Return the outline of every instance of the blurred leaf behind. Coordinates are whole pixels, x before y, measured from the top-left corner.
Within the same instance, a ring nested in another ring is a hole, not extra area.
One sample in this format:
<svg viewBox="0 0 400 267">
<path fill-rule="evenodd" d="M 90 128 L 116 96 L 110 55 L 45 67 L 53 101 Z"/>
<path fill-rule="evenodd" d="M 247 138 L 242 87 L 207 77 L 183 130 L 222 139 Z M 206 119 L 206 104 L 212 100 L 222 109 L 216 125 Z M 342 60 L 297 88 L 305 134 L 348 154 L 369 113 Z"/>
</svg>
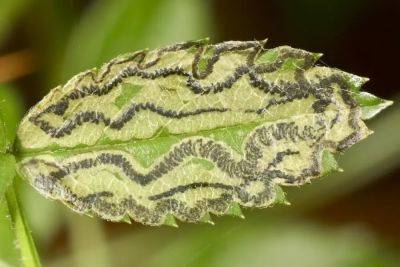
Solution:
<svg viewBox="0 0 400 267">
<path fill-rule="evenodd" d="M 128 0 L 111 1 L 101 0 L 93 3 L 73 32 L 66 52 L 62 77 L 63 81 L 67 79 L 81 71 L 98 66 L 116 56 L 124 53 L 146 48 L 156 47 L 185 40 L 205 38 L 213 32 L 211 24 L 212 20 L 208 7 L 208 1 L 192 0 L 138 0 L 134 1 Z"/>
</svg>

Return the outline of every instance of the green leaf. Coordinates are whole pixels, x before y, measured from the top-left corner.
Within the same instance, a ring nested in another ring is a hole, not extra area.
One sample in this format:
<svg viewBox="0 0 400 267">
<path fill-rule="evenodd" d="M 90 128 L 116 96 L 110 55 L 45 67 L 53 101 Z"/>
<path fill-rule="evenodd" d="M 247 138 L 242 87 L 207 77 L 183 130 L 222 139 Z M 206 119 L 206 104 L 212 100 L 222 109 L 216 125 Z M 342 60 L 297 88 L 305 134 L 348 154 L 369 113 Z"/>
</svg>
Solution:
<svg viewBox="0 0 400 267">
<path fill-rule="evenodd" d="M 361 92 L 355 96 L 355 98 L 359 105 L 361 106 L 362 110 L 362 119 L 365 120 L 371 119 L 373 117 L 381 111 L 394 103 L 391 101 L 385 100 L 375 96 L 374 95 L 367 92 Z"/>
<path fill-rule="evenodd" d="M 333 154 L 329 151 L 328 150 L 324 150 L 323 152 L 322 159 L 322 176 L 324 176 L 332 172 L 333 171 L 343 171 L 339 166 Z"/>
<path fill-rule="evenodd" d="M 275 188 L 276 193 L 275 202 L 275 203 L 279 204 L 283 204 L 289 206 L 291 205 L 289 201 L 286 199 L 286 195 L 282 188 L 281 187 L 277 185 Z"/>
<path fill-rule="evenodd" d="M 165 219 L 163 223 L 164 225 L 173 227 L 177 228 L 178 226 L 178 225 L 173 215 L 169 214 L 165 216 Z"/>
<path fill-rule="evenodd" d="M 205 213 L 205 215 L 199 220 L 200 222 L 212 225 L 214 225 L 214 222 L 213 222 L 211 217 L 209 213 Z"/>
<path fill-rule="evenodd" d="M 151 1 L 145 0 L 124 0 L 114 1 L 100 0 L 92 5 L 72 34 L 65 58 L 63 74 L 64 78 L 68 78 L 75 73 L 100 64 L 118 55 L 137 49 L 162 45 L 187 39 L 196 39 L 211 33 L 211 12 L 208 7 L 207 1 L 197 0 L 155 0 Z M 93 25 L 96 25 L 96 30 L 93 30 Z"/>
<path fill-rule="evenodd" d="M 236 206 L 264 208 L 285 200 L 280 186 L 302 185 L 338 168 L 332 153 L 341 152 L 371 134 L 362 119 L 362 107 L 356 98 L 365 79 L 336 69 L 313 65 L 320 55 L 287 46 L 265 49 L 265 41 L 229 42 L 210 45 L 204 39 L 171 45 L 153 50 L 143 50 L 119 56 L 98 69 L 93 69 L 77 75 L 64 85 L 54 89 L 25 116 L 18 130 L 18 172 L 44 195 L 63 202 L 77 212 L 96 215 L 110 221 L 126 221 L 128 215 L 133 220 L 150 225 L 161 225 L 170 222 L 171 216 L 187 222 L 210 221 L 210 215 L 236 214 L 231 208 Z"/>
<path fill-rule="evenodd" d="M 243 213 L 240 207 L 237 203 L 232 203 L 230 207 L 228 209 L 226 213 L 228 215 L 229 215 L 241 218 L 242 219 L 246 218 L 245 217 L 243 214 Z"/>
</svg>

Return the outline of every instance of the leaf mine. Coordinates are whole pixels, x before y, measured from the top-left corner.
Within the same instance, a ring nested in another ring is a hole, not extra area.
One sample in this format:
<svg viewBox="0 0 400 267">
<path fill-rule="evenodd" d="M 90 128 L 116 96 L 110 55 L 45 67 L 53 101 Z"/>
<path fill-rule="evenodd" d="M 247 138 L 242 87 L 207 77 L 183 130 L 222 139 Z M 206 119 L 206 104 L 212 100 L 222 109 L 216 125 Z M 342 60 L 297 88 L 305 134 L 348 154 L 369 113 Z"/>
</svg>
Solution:
<svg viewBox="0 0 400 267">
<path fill-rule="evenodd" d="M 175 218 L 183 221 L 212 223 L 210 214 L 244 217 L 239 206 L 264 208 L 276 203 L 288 203 L 280 186 L 301 185 L 339 168 L 332 153 L 341 152 L 371 134 L 363 121 L 388 106 L 390 102 L 360 91 L 365 79 L 333 68 L 322 67 L 315 64 L 321 55 L 285 46 L 265 48 L 265 41 L 231 41 L 211 45 L 205 40 L 180 43 L 153 50 L 145 50 L 119 56 L 102 66 L 76 75 L 64 85 L 55 88 L 25 116 L 18 130 L 18 172 L 46 197 L 59 200 L 77 212 L 96 215 L 104 219 L 114 221 L 136 221 L 144 224 L 177 226 Z"/>
</svg>

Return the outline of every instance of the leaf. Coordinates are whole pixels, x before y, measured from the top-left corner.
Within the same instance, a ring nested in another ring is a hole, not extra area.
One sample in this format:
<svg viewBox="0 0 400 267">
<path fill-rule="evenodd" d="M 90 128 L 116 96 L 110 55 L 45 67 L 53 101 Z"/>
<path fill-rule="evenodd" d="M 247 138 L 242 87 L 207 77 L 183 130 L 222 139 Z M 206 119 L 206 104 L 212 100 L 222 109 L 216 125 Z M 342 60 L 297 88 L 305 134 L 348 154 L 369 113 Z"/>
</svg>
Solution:
<svg viewBox="0 0 400 267">
<path fill-rule="evenodd" d="M 303 188 L 302 192 L 298 192 L 296 188 L 292 188 L 289 192 L 292 203 L 296 203 L 296 211 L 303 213 L 321 207 L 338 199 L 355 192 L 375 182 L 397 168 L 400 163 L 400 139 L 398 138 L 400 130 L 400 124 L 397 123 L 400 121 L 400 109 L 395 106 L 385 112 L 385 115 L 376 120 L 371 121 L 369 126 L 374 130 L 374 134 L 340 157 L 341 167 L 346 171 L 342 173 L 337 173 L 320 183 Z M 394 97 L 395 103 L 399 103 L 400 95 Z"/>
<path fill-rule="evenodd" d="M 242 219 L 246 218 L 245 217 L 242 212 L 241 208 L 240 207 L 237 203 L 233 202 L 229 208 L 228 209 L 226 213 L 228 215 L 229 215 L 241 218 Z"/>
<path fill-rule="evenodd" d="M 120 54 L 145 47 L 152 47 L 166 44 L 184 39 L 195 39 L 211 32 L 210 13 L 207 2 L 199 0 L 137 0 L 133 1 L 129 0 L 109 1 L 101 0 L 94 3 L 85 15 L 79 25 L 73 33 L 66 52 L 63 70 L 63 78 L 68 78 L 75 73 L 100 64 Z M 95 24 L 97 30 L 92 29 Z"/>
<path fill-rule="evenodd" d="M 280 186 L 276 185 L 275 188 L 276 195 L 275 198 L 275 202 L 273 203 L 279 204 L 283 204 L 289 206 L 291 205 L 289 201 L 286 198 L 286 194 L 282 189 Z M 324 170 L 322 170 L 321 175 L 322 176 L 324 172 Z M 323 167 L 325 165 L 322 165 L 322 169 Z"/>
<path fill-rule="evenodd" d="M 117 57 L 99 69 L 93 69 L 76 75 L 66 84 L 54 89 L 25 116 L 18 130 L 18 172 L 46 197 L 60 200 L 77 212 L 96 215 L 104 219 L 115 221 L 126 220 L 127 215 L 136 221 L 152 226 L 171 222 L 171 215 L 181 220 L 191 222 L 208 221 L 209 213 L 218 215 L 233 214 L 232 205 L 263 208 L 285 200 L 279 185 L 301 185 L 338 168 L 330 153 L 341 152 L 371 134 L 362 120 L 362 109 L 356 98 L 365 79 L 336 69 L 313 65 L 320 55 L 286 46 L 264 49 L 264 41 L 227 42 L 209 46 L 206 39 L 172 45 L 154 50 L 142 50 Z"/>
<path fill-rule="evenodd" d="M 358 102 L 362 109 L 362 118 L 363 120 L 367 120 L 373 117 L 381 111 L 387 107 L 393 104 L 393 102 L 391 101 L 385 100 L 375 96 L 367 92 L 360 92 L 360 93 L 356 95 L 356 101 Z"/>
<path fill-rule="evenodd" d="M 322 176 L 327 175 L 332 172 L 334 171 L 338 171 L 342 172 L 343 171 L 339 166 L 334 156 L 330 151 L 326 150 L 324 150 L 322 154 L 322 170 L 321 174 Z"/>
</svg>

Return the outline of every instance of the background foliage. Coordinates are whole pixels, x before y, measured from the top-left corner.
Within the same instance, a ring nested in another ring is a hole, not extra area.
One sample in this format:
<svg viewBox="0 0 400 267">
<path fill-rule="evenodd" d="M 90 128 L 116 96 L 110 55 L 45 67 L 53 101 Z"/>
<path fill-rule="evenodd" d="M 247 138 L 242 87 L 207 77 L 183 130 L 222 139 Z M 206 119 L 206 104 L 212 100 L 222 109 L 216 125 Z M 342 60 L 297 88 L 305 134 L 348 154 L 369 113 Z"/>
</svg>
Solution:
<svg viewBox="0 0 400 267">
<path fill-rule="evenodd" d="M 71 213 L 61 204 L 46 200 L 24 183 L 16 184 L 44 266 L 266 266 L 339 266 L 399 266 L 400 237 L 398 197 L 400 192 L 400 140 L 398 76 L 400 37 L 396 19 L 400 16 L 400 3 L 394 0 L 339 0 L 273 1 L 218 0 L 214 1 L 194 0 L 122 0 L 118 1 L 98 0 L 39 0 L 2 0 L 0 4 L 0 99 L 2 106 L 2 122 L 7 121 L 7 135 L 11 138 L 21 114 L 44 96 L 49 89 L 67 80 L 72 74 L 100 64 L 119 54 L 146 47 L 152 48 L 172 42 L 210 37 L 214 42 L 235 39 L 249 40 L 269 38 L 268 47 L 284 44 L 326 54 L 319 63 L 337 67 L 372 79 L 365 87 L 371 93 L 395 101 L 394 105 L 368 124 L 376 133 L 338 159 L 345 172 L 315 182 L 311 185 L 287 190 L 292 207 L 276 207 L 265 210 L 245 211 L 246 221 L 235 218 L 217 218 L 215 226 L 203 225 L 181 225 L 179 229 L 146 227 L 135 224 L 130 225 L 109 223 Z M 14 247 L 9 218 L 5 206 L 0 204 L 0 266 L 14 266 L 21 263 Z M 4 183 L 5 169 L 0 165 L 0 183 Z"/>
</svg>

